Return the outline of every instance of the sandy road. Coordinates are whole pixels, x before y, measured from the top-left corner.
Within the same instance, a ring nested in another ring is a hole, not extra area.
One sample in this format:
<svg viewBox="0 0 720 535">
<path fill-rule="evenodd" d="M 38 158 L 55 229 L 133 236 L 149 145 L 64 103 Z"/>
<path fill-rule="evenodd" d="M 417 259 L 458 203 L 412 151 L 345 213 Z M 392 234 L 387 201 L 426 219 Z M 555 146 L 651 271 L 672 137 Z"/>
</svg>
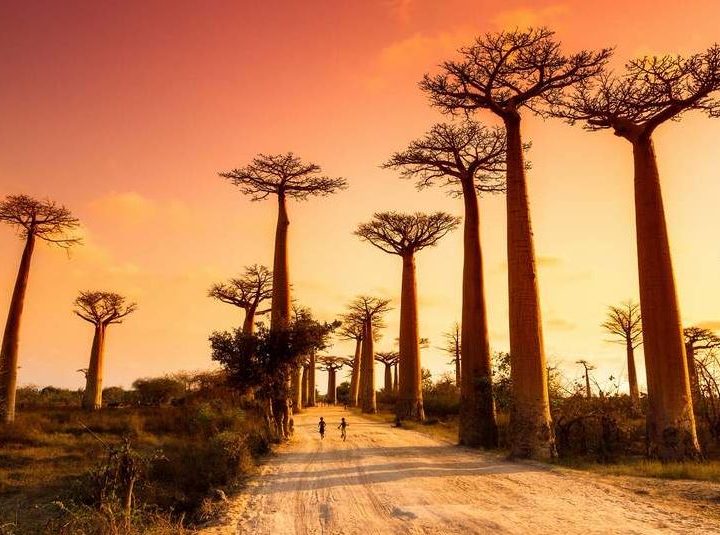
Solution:
<svg viewBox="0 0 720 535">
<path fill-rule="evenodd" d="M 566 470 L 549 469 L 539 465 L 510 463 L 493 456 L 439 442 L 418 433 L 363 419 L 340 408 L 315 408 L 295 417 L 295 436 L 290 443 L 281 447 L 242 495 L 233 501 L 230 526 L 208 530 L 204 533 L 243 534 L 303 534 L 362 535 L 381 534 L 560 533 L 564 535 L 580 533 L 720 533 L 720 522 L 715 518 L 698 514 L 672 502 L 623 488 L 609 479 L 599 479 Z M 341 416 L 346 416 L 350 424 L 347 442 L 342 442 L 336 428 Z M 328 435 L 321 442 L 315 424 L 321 414 L 329 422 Z"/>
</svg>

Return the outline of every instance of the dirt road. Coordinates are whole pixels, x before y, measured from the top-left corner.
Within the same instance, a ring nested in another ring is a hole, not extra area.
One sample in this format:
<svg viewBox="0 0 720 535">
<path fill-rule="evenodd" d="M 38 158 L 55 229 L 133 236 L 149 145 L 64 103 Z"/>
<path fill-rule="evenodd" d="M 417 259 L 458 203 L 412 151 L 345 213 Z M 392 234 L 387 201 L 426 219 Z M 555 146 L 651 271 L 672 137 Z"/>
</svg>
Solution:
<svg viewBox="0 0 720 535">
<path fill-rule="evenodd" d="M 337 408 L 315 408 L 295 417 L 295 438 L 268 461 L 261 474 L 232 505 L 229 527 L 206 530 L 206 534 L 326 534 L 339 535 L 362 534 L 424 534 L 519 533 L 525 534 L 560 533 L 567 535 L 577 533 L 720 533 L 720 522 L 717 517 L 701 514 L 669 499 L 624 487 L 618 478 L 601 479 L 569 470 L 551 469 L 539 465 L 509 463 L 490 455 L 442 443 L 418 433 L 367 420 Z M 336 428 L 341 416 L 346 416 L 350 423 L 347 442 L 342 442 Z M 329 423 L 327 437 L 321 441 L 315 425 L 321 414 Z"/>
</svg>

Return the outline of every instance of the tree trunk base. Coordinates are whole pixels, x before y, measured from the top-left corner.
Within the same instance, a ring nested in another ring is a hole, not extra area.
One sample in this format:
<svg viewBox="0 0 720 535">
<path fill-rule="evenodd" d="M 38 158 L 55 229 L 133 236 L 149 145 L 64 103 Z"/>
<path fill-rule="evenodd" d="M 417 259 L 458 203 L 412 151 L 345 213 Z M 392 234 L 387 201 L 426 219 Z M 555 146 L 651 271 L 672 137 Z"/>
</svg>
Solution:
<svg viewBox="0 0 720 535">
<path fill-rule="evenodd" d="M 669 426 L 656 433 L 650 424 L 648 426 L 648 457 L 659 460 L 663 462 L 693 460 L 700 460 L 702 456 L 696 436 L 683 426 Z"/>
<path fill-rule="evenodd" d="M 489 449 L 498 448 L 498 430 L 496 421 L 494 401 L 490 389 L 485 387 L 481 387 L 467 396 L 461 395 L 459 419 L 458 438 L 459 444 L 471 447 L 479 447 Z M 483 382 L 489 385 L 488 381 Z"/>
<path fill-rule="evenodd" d="M 557 458 L 554 433 L 550 420 L 542 414 L 533 414 L 533 411 L 521 411 L 516 409 L 511 412 L 510 425 L 510 435 L 511 449 L 510 458 L 545 460 L 551 460 Z"/>
<path fill-rule="evenodd" d="M 422 399 L 404 399 L 406 400 L 399 399 L 396 403 L 396 416 L 401 419 L 412 419 L 421 422 L 425 420 L 424 408 Z"/>
</svg>

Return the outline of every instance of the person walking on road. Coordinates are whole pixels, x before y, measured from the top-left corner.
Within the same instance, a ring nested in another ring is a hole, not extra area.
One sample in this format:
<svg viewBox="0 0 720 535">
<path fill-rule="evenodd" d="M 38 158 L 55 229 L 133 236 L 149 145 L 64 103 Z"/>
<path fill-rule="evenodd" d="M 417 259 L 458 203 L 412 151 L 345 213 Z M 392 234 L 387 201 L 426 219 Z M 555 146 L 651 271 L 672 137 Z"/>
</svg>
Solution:
<svg viewBox="0 0 720 535">
<path fill-rule="evenodd" d="M 325 422 L 323 417 L 320 417 L 320 420 L 318 424 L 319 434 L 320 432 L 321 439 L 324 439 L 325 434 L 326 422 Z"/>
<path fill-rule="evenodd" d="M 347 436 L 346 431 L 347 426 L 349 426 L 344 417 L 341 417 L 341 422 L 338 427 L 341 431 L 341 437 L 343 441 L 345 441 Z"/>
</svg>

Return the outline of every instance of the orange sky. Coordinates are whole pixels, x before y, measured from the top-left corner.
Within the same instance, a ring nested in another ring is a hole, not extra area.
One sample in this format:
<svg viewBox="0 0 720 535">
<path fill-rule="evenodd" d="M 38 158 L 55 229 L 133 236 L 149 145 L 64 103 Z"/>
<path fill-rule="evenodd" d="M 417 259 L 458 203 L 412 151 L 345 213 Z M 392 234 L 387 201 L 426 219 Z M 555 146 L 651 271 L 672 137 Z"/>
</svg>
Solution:
<svg viewBox="0 0 720 535">
<path fill-rule="evenodd" d="M 75 370 L 87 366 L 92 333 L 89 326 L 70 313 L 78 289 L 113 289 L 140 303 L 138 312 L 108 333 L 106 385 L 129 385 L 136 377 L 210 367 L 208 333 L 240 324 L 240 313 L 205 297 L 209 284 L 237 274 L 245 264 L 271 263 L 275 215 L 274 203 L 251 203 L 215 173 L 246 163 L 256 152 L 294 152 L 349 180 L 350 188 L 334 197 L 290 205 L 290 260 L 295 296 L 323 319 L 332 320 L 356 293 L 375 293 L 395 300 L 380 350 L 393 347 L 399 317 L 400 261 L 359 241 L 350 232 L 376 210 L 446 210 L 461 216 L 462 204 L 440 190 L 420 191 L 377 165 L 440 118 L 416 87 L 421 76 L 481 32 L 543 23 L 556 29 L 567 50 L 614 45 L 618 62 L 637 54 L 700 51 L 718 39 L 718 1 L 668 2 L 506 2 L 409 0 L 274 2 L 227 2 L 133 1 L 115 3 L 12 0 L 0 6 L 0 193 L 25 193 L 62 201 L 82 220 L 85 243 L 68 257 L 61 251 L 38 246 L 32 269 L 21 338 L 19 378 L 22 384 L 80 386 L 82 377 Z M 547 351 L 550 361 L 562 364 L 569 376 L 580 374 L 574 362 L 583 357 L 597 364 L 599 376 L 625 375 L 623 347 L 607 343 L 599 326 L 606 306 L 637 295 L 632 199 L 632 164 L 629 144 L 607 132 L 591 133 L 559 123 L 528 117 L 523 134 L 532 141 L 530 183 Z M 690 114 L 681 122 L 662 126 L 656 137 L 683 320 L 720 327 L 720 209 L 720 121 Z M 421 334 L 436 344 L 460 314 L 461 232 L 418 255 Z M 507 350 L 507 294 L 505 262 L 504 200 L 498 196 L 480 202 L 493 348 Z M 0 310 L 4 318 L 22 246 L 9 227 L 0 228 Z M 433 348 L 423 351 L 424 364 L 437 373 L 449 368 L 446 357 Z M 330 353 L 348 354 L 352 346 L 339 343 Z M 488 113 L 477 114 L 478 121 L 493 122 Z"/>
</svg>

